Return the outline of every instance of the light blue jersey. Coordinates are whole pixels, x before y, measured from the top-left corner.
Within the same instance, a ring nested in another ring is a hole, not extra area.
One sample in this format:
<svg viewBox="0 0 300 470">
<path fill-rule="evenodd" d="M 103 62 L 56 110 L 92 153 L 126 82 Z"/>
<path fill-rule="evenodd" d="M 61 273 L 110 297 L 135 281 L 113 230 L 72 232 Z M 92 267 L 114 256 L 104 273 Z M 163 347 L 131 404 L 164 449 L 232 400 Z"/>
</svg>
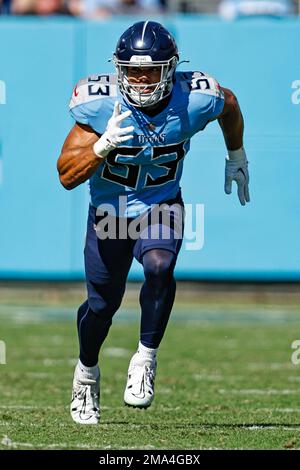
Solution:
<svg viewBox="0 0 300 470">
<path fill-rule="evenodd" d="M 118 89 L 116 75 L 102 75 L 92 76 L 82 80 L 75 87 L 70 104 L 70 111 L 76 122 L 88 125 L 98 134 L 103 134 L 113 111 L 116 99 L 121 103 L 121 112 L 131 109 L 132 115 L 122 122 L 122 127 L 134 126 L 133 138 L 110 153 L 90 179 L 91 204 L 95 207 L 106 203 L 113 206 L 116 214 L 120 216 L 135 217 L 149 209 L 151 205 L 175 198 L 178 193 L 184 158 L 190 147 L 190 138 L 196 133 L 204 129 L 207 124 L 221 113 L 224 105 L 224 96 L 216 80 L 203 72 L 176 72 L 176 79 L 169 103 L 165 109 L 151 118 L 125 101 Z M 119 196 L 126 196 L 126 207 L 119 208 Z"/>
</svg>

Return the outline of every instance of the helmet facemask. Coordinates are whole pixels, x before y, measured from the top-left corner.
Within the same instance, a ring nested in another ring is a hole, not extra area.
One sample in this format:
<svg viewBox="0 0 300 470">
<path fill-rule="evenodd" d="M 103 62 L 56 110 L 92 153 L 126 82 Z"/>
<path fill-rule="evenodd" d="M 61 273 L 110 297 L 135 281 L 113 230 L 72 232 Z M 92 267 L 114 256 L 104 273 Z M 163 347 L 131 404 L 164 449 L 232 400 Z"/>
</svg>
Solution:
<svg viewBox="0 0 300 470">
<path fill-rule="evenodd" d="M 171 59 L 162 61 L 152 61 L 151 56 L 132 56 L 129 62 L 116 59 L 118 58 L 114 55 L 113 61 L 117 69 L 118 85 L 122 94 L 130 104 L 136 107 L 144 107 L 144 108 L 153 106 L 166 97 L 170 95 L 173 87 L 174 75 L 178 60 L 178 56 L 173 56 Z M 129 68 L 136 67 L 140 69 L 146 68 L 148 69 L 160 67 L 160 80 L 155 83 L 129 83 L 128 72 Z M 145 90 L 149 88 L 153 90 L 145 92 Z"/>
</svg>

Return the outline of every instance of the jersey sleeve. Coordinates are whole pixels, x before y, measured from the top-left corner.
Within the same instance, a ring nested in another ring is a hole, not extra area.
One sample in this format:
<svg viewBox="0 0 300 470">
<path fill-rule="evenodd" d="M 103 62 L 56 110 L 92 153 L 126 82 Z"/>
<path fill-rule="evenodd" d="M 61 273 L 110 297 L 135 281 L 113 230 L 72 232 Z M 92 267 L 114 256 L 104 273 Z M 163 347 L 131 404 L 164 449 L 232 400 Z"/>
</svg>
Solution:
<svg viewBox="0 0 300 470">
<path fill-rule="evenodd" d="M 69 110 L 71 115 L 76 122 L 83 124 L 89 125 L 89 115 L 88 110 L 86 104 L 86 80 L 83 79 L 77 83 L 72 93 L 69 105 Z"/>
<path fill-rule="evenodd" d="M 191 94 L 194 100 L 198 122 L 198 130 L 203 130 L 209 122 L 215 119 L 222 111 L 224 107 L 225 99 L 224 94 L 219 84 L 216 79 L 203 72 L 194 72 L 190 84 L 191 90 Z"/>
<path fill-rule="evenodd" d="M 224 98 L 212 96 L 210 95 L 205 98 L 206 103 L 207 104 L 203 106 L 202 111 L 199 117 L 200 118 L 199 123 L 200 130 L 203 130 L 209 122 L 215 120 L 221 113 L 224 107 L 224 102 L 225 102 Z"/>
<path fill-rule="evenodd" d="M 88 125 L 98 132 L 102 132 L 105 130 L 107 122 L 107 117 L 105 111 L 113 106 L 111 103 L 116 99 L 117 93 L 117 87 L 115 75 L 105 74 L 107 75 L 96 75 L 90 76 L 79 81 L 74 88 L 69 105 L 70 115 L 79 123 Z"/>
</svg>

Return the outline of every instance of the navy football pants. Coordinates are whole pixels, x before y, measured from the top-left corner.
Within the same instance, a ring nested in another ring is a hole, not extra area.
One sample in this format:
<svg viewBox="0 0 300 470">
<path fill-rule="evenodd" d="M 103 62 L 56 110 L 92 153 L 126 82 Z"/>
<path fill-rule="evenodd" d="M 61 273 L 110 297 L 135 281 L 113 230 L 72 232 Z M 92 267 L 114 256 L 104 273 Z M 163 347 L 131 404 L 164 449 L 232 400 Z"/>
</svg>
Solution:
<svg viewBox="0 0 300 470">
<path fill-rule="evenodd" d="M 141 315 L 140 340 L 147 348 L 158 348 L 166 328 L 174 301 L 176 285 L 173 273 L 177 258 L 182 242 L 182 238 L 176 239 L 174 235 L 176 229 L 170 231 L 170 235 L 167 239 L 163 239 L 161 231 L 161 225 L 159 225 L 155 238 L 119 239 L 98 239 L 95 227 L 102 218 L 97 215 L 94 207 L 90 205 L 88 220 L 86 241 L 84 253 L 86 278 L 88 298 L 80 307 L 78 311 L 77 324 L 80 347 L 80 361 L 88 367 L 94 366 L 98 361 L 99 351 L 108 333 L 112 322 L 112 318 L 120 306 L 125 289 L 127 276 L 134 256 L 143 265 L 145 278 L 140 294 Z M 182 204 L 180 196 L 175 202 Z M 179 217 L 180 223 L 183 218 Z M 181 230 L 183 231 L 183 220 Z"/>
</svg>

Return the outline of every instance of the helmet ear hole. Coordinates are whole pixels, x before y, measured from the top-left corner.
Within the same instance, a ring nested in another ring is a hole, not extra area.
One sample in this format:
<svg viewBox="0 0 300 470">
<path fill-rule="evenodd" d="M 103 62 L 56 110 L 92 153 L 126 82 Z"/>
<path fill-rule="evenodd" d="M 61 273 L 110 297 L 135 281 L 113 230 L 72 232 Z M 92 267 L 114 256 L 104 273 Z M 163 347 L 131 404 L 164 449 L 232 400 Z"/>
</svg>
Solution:
<svg viewBox="0 0 300 470">
<path fill-rule="evenodd" d="M 121 92 L 126 100 L 134 106 L 143 107 L 149 107 L 155 105 L 156 103 L 170 94 L 175 80 L 175 72 L 179 57 L 176 42 L 172 36 L 160 23 L 150 21 L 136 23 L 123 33 L 119 40 L 113 57 L 113 61 L 117 70 L 118 84 Z M 151 86 L 148 86 L 129 83 L 128 75 L 129 67 L 146 67 L 148 68 L 161 67 L 160 79 L 159 82 L 151 84 L 152 91 L 144 91 Z"/>
</svg>

